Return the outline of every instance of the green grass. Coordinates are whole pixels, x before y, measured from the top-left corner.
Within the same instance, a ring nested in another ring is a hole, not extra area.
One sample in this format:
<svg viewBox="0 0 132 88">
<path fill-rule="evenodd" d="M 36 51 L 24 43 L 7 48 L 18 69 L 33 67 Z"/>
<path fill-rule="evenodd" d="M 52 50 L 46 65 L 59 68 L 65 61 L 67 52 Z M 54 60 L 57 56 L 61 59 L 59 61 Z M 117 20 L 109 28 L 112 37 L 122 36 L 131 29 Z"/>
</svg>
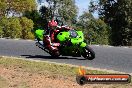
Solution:
<svg viewBox="0 0 132 88">
<path fill-rule="evenodd" d="M 34 73 L 39 72 L 44 73 L 57 74 L 65 76 L 76 76 L 78 72 L 78 67 L 76 67 L 64 64 L 59 64 L 44 62 L 39 62 L 26 60 L 18 59 L 10 58 L 6 58 L 0 57 L 0 65 L 4 65 L 2 66 L 7 67 L 13 66 L 15 68 L 22 68 L 27 71 L 30 72 Z M 86 70 L 86 73 L 93 74 L 107 74 L 109 73 L 104 71 L 90 70 Z"/>
<path fill-rule="evenodd" d="M 31 61 L 22 59 L 7 57 L 0 57 L 0 66 L 2 66 L 6 68 L 8 68 L 12 67 L 18 69 L 23 69 L 20 71 L 25 71 L 31 73 L 39 73 L 44 75 L 48 74 L 49 75 L 53 75 L 65 77 L 72 77 L 74 80 L 75 82 L 75 78 L 78 73 L 78 69 L 80 68 L 77 67 L 64 64 L 48 63 L 50 62 L 38 61 L 33 60 Z M 132 83 L 128 84 L 117 84 L 119 85 L 115 84 L 110 84 L 110 87 L 108 88 L 132 88 Z M 87 69 L 86 72 L 88 74 L 110 74 L 110 73 L 105 71 L 91 70 Z M 6 86 L 3 84 L 7 84 L 5 79 L 4 79 L 0 77 L 0 85 Z M 27 84 L 25 83 L 21 83 L 21 88 L 27 88 Z"/>
</svg>

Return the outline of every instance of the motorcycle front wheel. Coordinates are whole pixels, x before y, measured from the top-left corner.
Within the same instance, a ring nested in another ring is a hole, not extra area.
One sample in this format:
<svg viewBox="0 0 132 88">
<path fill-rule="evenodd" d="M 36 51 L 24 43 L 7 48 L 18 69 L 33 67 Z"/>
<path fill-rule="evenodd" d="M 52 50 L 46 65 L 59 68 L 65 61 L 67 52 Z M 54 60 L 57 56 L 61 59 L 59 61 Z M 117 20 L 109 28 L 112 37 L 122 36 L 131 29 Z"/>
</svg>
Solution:
<svg viewBox="0 0 132 88">
<path fill-rule="evenodd" d="M 85 59 L 92 60 L 95 58 L 95 53 L 91 47 L 87 46 L 83 48 L 83 52 L 82 55 Z"/>
</svg>

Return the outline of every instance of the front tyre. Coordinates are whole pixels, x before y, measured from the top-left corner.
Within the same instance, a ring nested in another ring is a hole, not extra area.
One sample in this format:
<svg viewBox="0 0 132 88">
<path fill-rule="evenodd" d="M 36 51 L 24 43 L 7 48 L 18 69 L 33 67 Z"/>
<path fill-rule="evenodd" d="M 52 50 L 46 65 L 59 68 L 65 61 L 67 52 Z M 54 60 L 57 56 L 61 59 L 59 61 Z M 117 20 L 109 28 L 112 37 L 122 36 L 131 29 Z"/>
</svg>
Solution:
<svg viewBox="0 0 132 88">
<path fill-rule="evenodd" d="M 87 46 L 83 48 L 82 56 L 86 59 L 91 60 L 93 60 L 95 57 L 95 53 L 91 47 Z"/>
</svg>

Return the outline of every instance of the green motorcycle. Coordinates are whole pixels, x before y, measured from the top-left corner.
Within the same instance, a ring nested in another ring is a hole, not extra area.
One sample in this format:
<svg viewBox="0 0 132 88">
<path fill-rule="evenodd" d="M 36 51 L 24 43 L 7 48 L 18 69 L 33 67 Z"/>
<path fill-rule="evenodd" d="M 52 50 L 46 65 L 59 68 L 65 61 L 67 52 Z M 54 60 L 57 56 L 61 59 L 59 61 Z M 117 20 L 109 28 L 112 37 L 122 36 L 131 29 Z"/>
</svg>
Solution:
<svg viewBox="0 0 132 88">
<path fill-rule="evenodd" d="M 38 41 L 37 43 L 36 41 L 36 45 L 40 48 L 47 52 L 48 53 L 52 56 L 56 56 L 57 57 L 61 55 L 64 56 L 70 56 L 79 57 L 83 56 L 85 59 L 92 60 L 95 58 L 95 53 L 92 48 L 88 46 L 86 42 L 84 40 L 84 36 L 82 31 L 79 31 L 71 29 L 72 30 L 66 31 L 62 31 L 58 32 L 55 36 L 56 41 L 60 43 L 60 45 L 59 45 L 56 43 L 52 45 L 58 48 L 58 50 L 54 52 L 51 52 L 45 49 L 45 47 L 39 42 L 43 40 L 43 33 L 46 31 L 42 30 L 39 29 L 35 31 L 35 35 Z"/>
</svg>

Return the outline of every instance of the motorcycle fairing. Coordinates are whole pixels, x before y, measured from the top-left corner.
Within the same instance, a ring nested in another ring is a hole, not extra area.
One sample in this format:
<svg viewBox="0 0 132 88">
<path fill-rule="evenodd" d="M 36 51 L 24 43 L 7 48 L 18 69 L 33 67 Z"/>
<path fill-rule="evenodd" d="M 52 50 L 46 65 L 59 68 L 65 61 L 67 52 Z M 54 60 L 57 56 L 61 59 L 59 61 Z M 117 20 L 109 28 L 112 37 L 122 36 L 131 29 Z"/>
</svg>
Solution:
<svg viewBox="0 0 132 88">
<path fill-rule="evenodd" d="M 35 35 L 37 39 L 38 37 L 42 42 L 43 38 L 43 35 L 45 31 L 40 29 L 38 29 L 35 31 Z"/>
</svg>

